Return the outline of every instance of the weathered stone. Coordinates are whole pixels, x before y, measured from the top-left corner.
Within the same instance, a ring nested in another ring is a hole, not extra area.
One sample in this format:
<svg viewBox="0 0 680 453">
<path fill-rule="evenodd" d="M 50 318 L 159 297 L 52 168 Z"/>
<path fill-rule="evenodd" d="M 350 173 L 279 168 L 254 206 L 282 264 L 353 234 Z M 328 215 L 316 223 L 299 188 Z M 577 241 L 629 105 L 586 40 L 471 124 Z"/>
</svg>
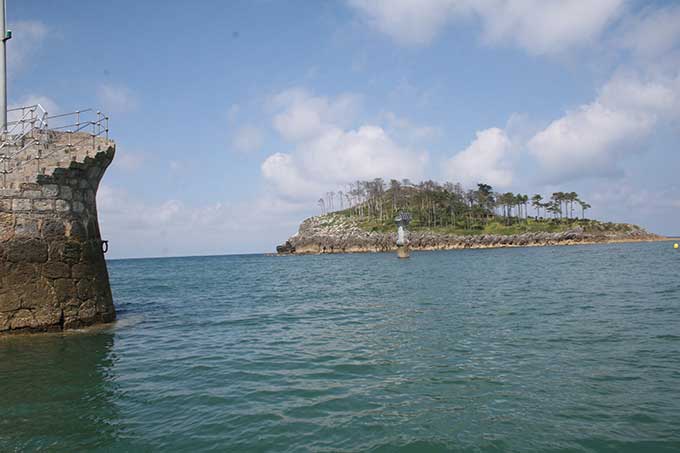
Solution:
<svg viewBox="0 0 680 453">
<path fill-rule="evenodd" d="M 48 329 L 53 326 L 60 324 L 62 317 L 62 310 L 59 306 L 51 305 L 43 305 L 33 310 L 34 323 L 44 329 Z"/>
<path fill-rule="evenodd" d="M 86 324 L 90 324 L 95 318 L 97 314 L 97 309 L 95 300 L 87 300 L 81 304 L 78 314 L 78 317 L 80 321 Z"/>
<path fill-rule="evenodd" d="M 47 261 L 48 255 L 48 250 L 47 243 L 41 239 L 16 239 L 16 238 L 9 241 L 7 249 L 7 258 L 9 262 L 43 263 Z"/>
<path fill-rule="evenodd" d="M 37 325 L 34 317 L 31 311 L 27 309 L 20 309 L 15 312 L 10 322 L 10 328 L 13 329 L 34 328 L 38 326 Z"/>
<path fill-rule="evenodd" d="M 39 190 L 26 190 L 22 192 L 22 196 L 32 199 L 41 198 L 43 193 Z"/>
<path fill-rule="evenodd" d="M 39 212 L 49 211 L 53 211 L 55 209 L 55 205 L 53 200 L 43 199 L 37 199 L 39 200 L 34 200 L 33 205 L 35 210 Z"/>
<path fill-rule="evenodd" d="M 0 212 L 0 242 L 4 242 L 14 236 L 14 215 L 10 213 L 4 213 Z"/>
<path fill-rule="evenodd" d="M 57 239 L 65 237 L 65 226 L 63 221 L 58 219 L 46 219 L 42 225 L 42 234 L 45 239 Z"/>
<path fill-rule="evenodd" d="M 0 312 L 0 332 L 2 332 L 6 331 L 10 329 L 10 320 L 13 314 L 8 312 L 6 313 Z"/>
<path fill-rule="evenodd" d="M 46 184 L 41 186 L 42 193 L 43 197 L 48 198 L 56 198 L 59 194 L 59 186 L 55 184 Z"/>
<path fill-rule="evenodd" d="M 32 309 L 47 305 L 55 305 L 57 302 L 57 298 L 52 287 L 47 282 L 45 279 L 41 279 L 32 284 L 24 285 L 23 290 L 20 295 L 21 303 L 22 308 L 27 308 Z"/>
<path fill-rule="evenodd" d="M 80 261 L 81 251 L 81 246 L 79 242 L 69 241 L 64 244 L 62 259 L 65 263 L 72 264 L 78 263 Z"/>
<path fill-rule="evenodd" d="M 15 236 L 23 238 L 35 238 L 39 237 L 38 222 L 36 219 L 21 216 L 17 218 L 15 229 Z"/>
<path fill-rule="evenodd" d="M 55 205 L 56 211 L 61 212 L 66 212 L 70 211 L 71 207 L 70 203 L 68 201 L 62 200 L 56 200 L 56 204 Z"/>
<path fill-rule="evenodd" d="M 72 200 L 73 198 L 73 194 L 72 189 L 68 186 L 61 186 L 60 193 L 60 198 L 64 200 Z"/>
<path fill-rule="evenodd" d="M 79 263 L 73 265 L 71 269 L 73 278 L 76 279 L 88 278 L 94 276 L 95 271 L 94 267 L 88 264 L 83 264 Z"/>
<path fill-rule="evenodd" d="M 18 294 L 13 290 L 6 290 L 0 293 L 0 312 L 9 312 L 14 311 L 19 309 L 21 305 L 21 301 Z"/>
<path fill-rule="evenodd" d="M 31 211 L 32 207 L 32 203 L 30 199 L 13 199 L 12 202 L 12 210 L 16 212 L 21 211 Z"/>
<path fill-rule="evenodd" d="M 86 262 L 96 262 L 99 258 L 103 259 L 103 256 L 101 246 L 101 242 L 88 241 L 87 243 L 83 243 L 82 252 L 82 260 Z"/>
<path fill-rule="evenodd" d="M 39 277 L 38 264 L 23 262 L 16 263 L 6 262 L 4 268 L 6 274 L 2 276 L 5 283 L 8 288 L 17 288 L 25 284 L 30 281 Z"/>
<path fill-rule="evenodd" d="M 75 300 L 77 297 L 77 292 L 75 283 L 73 279 L 69 278 L 62 279 L 58 279 L 53 281 L 53 286 L 56 297 L 58 302 L 62 304 L 70 300 Z"/>
<path fill-rule="evenodd" d="M 98 182 L 100 178 L 101 173 L 101 169 L 99 167 L 95 166 L 91 166 L 87 171 L 88 175 L 88 179 L 93 182 Z"/>
<path fill-rule="evenodd" d="M 87 237 L 87 231 L 83 225 L 83 223 L 80 219 L 69 222 L 68 227 L 69 227 L 67 231 L 67 236 L 73 239 L 80 240 L 85 240 Z"/>
<path fill-rule="evenodd" d="M 53 279 L 62 278 L 66 278 L 70 277 L 70 267 L 66 263 L 58 262 L 48 262 L 43 265 L 43 275 L 47 278 Z"/>
<path fill-rule="evenodd" d="M 77 318 L 81 303 L 81 301 L 75 298 L 73 298 L 68 300 L 63 303 L 63 314 L 65 318 Z"/>
<path fill-rule="evenodd" d="M 58 238 L 49 242 L 48 249 L 48 261 L 63 261 L 64 242 Z"/>
<path fill-rule="evenodd" d="M 82 300 L 92 299 L 95 295 L 95 293 L 92 281 L 88 279 L 83 279 L 78 282 L 77 286 L 77 290 L 78 298 Z"/>
<path fill-rule="evenodd" d="M 72 204 L 72 208 L 74 212 L 78 213 L 82 213 L 85 209 L 85 207 L 83 203 L 79 201 L 74 201 Z"/>
<path fill-rule="evenodd" d="M 110 143 L 98 138 L 94 139 L 102 149 L 94 158 L 85 156 L 85 150 L 75 147 L 69 154 L 75 161 L 66 169 L 60 161 L 41 160 L 41 170 L 34 165 L 22 166 L 17 174 L 9 173 L 8 178 L 18 177 L 5 188 L 0 188 L 0 333 L 22 330 L 37 331 L 76 328 L 99 322 L 109 322 L 115 319 L 115 310 L 113 306 L 106 265 L 101 249 L 101 240 L 96 213 L 96 191 L 101 177 L 114 156 L 114 150 Z M 52 153 L 55 159 L 64 159 L 59 153 Z"/>
</svg>

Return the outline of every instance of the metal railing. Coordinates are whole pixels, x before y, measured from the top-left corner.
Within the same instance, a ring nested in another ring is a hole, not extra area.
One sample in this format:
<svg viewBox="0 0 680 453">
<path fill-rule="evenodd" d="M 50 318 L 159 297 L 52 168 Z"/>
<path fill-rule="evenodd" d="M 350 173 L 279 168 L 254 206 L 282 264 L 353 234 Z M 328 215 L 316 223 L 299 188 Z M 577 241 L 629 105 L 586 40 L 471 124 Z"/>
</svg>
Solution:
<svg viewBox="0 0 680 453">
<path fill-rule="evenodd" d="M 85 150 L 87 156 L 90 150 L 95 151 L 99 136 L 109 141 L 109 117 L 101 112 L 88 109 L 50 116 L 40 104 L 16 108 L 8 111 L 12 120 L 8 122 L 6 133 L 2 134 L 0 142 L 0 172 L 3 176 L 3 185 L 6 185 L 7 175 L 16 171 L 33 161 L 37 161 L 38 175 L 40 171 L 40 160 L 49 158 L 58 153 L 65 152 L 71 159 L 75 158 L 73 150 Z"/>
<path fill-rule="evenodd" d="M 104 135 L 107 141 L 109 129 L 108 127 L 109 117 L 103 114 L 99 111 L 94 112 L 92 108 L 83 110 L 46 117 L 46 127 L 48 122 L 54 124 L 55 121 L 62 121 L 68 123 L 50 127 L 49 130 L 66 132 L 71 138 L 72 134 L 84 131 L 89 133 L 93 140 L 97 137 Z M 91 119 L 87 118 L 93 115 L 97 115 Z"/>
<path fill-rule="evenodd" d="M 47 128 L 47 122 L 48 114 L 39 103 L 34 105 L 15 108 L 8 110 L 8 118 L 17 118 L 7 123 L 7 131 L 2 136 L 2 140 L 0 144 L 0 154 L 5 149 L 13 148 L 15 153 L 27 146 L 33 144 L 36 134 L 41 132 Z"/>
</svg>

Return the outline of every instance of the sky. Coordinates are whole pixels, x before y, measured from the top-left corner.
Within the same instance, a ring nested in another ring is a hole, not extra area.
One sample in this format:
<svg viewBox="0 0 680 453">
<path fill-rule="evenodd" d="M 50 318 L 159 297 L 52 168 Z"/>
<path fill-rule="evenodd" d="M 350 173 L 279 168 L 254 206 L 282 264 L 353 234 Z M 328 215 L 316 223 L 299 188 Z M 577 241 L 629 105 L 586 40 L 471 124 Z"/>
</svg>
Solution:
<svg viewBox="0 0 680 453">
<path fill-rule="evenodd" d="M 470 188 L 483 181 L 496 190 L 548 195 L 556 191 L 575 191 L 593 206 L 589 217 L 638 224 L 659 234 L 680 234 L 680 2 L 617 0 L 309 0 L 81 1 L 7 0 L 8 25 L 15 35 L 8 43 L 8 93 L 11 106 L 40 103 L 52 114 L 93 107 L 109 114 L 111 135 L 117 144 L 116 158 L 103 179 L 97 198 L 102 237 L 111 243 L 109 258 L 270 252 L 292 234 L 304 218 L 319 214 L 318 199 L 329 191 L 343 190 L 356 179 L 386 178 L 459 182 Z"/>
</svg>

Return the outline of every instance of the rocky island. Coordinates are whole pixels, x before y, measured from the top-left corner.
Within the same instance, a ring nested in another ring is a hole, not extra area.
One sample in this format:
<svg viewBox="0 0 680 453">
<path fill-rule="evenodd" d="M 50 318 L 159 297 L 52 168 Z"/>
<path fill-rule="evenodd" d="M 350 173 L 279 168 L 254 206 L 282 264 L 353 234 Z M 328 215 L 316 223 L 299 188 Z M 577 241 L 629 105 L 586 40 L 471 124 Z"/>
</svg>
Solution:
<svg viewBox="0 0 680 453">
<path fill-rule="evenodd" d="M 625 224 L 609 224 L 591 221 L 588 226 L 576 225 L 558 232 L 540 231 L 512 234 L 478 234 L 470 235 L 450 234 L 433 230 L 421 230 L 411 231 L 408 238 L 410 250 L 442 250 L 538 246 L 647 241 L 665 240 L 665 238 L 649 232 L 635 225 Z M 396 232 L 371 231 L 361 227 L 361 222 L 331 214 L 307 218 L 300 226 L 298 232 L 277 248 L 277 253 L 282 255 L 291 254 L 348 253 L 397 251 Z"/>
<path fill-rule="evenodd" d="M 530 198 L 526 195 L 509 193 L 495 193 L 489 185 L 481 184 L 474 190 L 464 191 L 459 184 L 439 184 L 429 181 L 417 185 L 393 180 L 387 186 L 381 179 L 368 182 L 359 182 L 345 193 L 329 194 L 318 201 L 323 214 L 304 220 L 295 234 L 276 248 L 279 255 L 302 254 L 374 252 L 396 251 L 397 232 L 393 220 L 394 214 L 404 211 L 412 213 L 414 219 L 408 235 L 408 245 L 411 250 L 440 250 L 585 244 L 615 242 L 656 241 L 667 239 L 633 224 L 604 222 L 585 218 L 585 211 L 591 207 L 575 193 L 556 192 L 545 203 L 542 196 L 537 194 Z M 535 217 L 528 214 L 529 202 L 535 210 Z M 341 209 L 329 213 L 328 207 L 338 205 Z M 576 205 L 582 209 L 580 218 L 575 212 Z"/>
</svg>

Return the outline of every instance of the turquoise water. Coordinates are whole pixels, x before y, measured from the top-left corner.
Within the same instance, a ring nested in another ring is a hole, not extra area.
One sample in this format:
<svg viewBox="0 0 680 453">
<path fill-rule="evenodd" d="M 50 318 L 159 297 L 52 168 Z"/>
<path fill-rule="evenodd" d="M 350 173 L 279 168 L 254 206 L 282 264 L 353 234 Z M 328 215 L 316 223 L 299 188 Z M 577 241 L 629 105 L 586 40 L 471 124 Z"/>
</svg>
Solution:
<svg viewBox="0 0 680 453">
<path fill-rule="evenodd" d="M 0 339 L 0 451 L 372 451 L 506 451 L 647 452 L 680 451 L 680 254 L 667 243 L 658 243 L 414 253 L 411 260 L 399 261 L 391 254 L 289 257 L 239 256 L 112 261 L 109 267 L 120 320 L 115 327 L 88 333 Z"/>
</svg>

